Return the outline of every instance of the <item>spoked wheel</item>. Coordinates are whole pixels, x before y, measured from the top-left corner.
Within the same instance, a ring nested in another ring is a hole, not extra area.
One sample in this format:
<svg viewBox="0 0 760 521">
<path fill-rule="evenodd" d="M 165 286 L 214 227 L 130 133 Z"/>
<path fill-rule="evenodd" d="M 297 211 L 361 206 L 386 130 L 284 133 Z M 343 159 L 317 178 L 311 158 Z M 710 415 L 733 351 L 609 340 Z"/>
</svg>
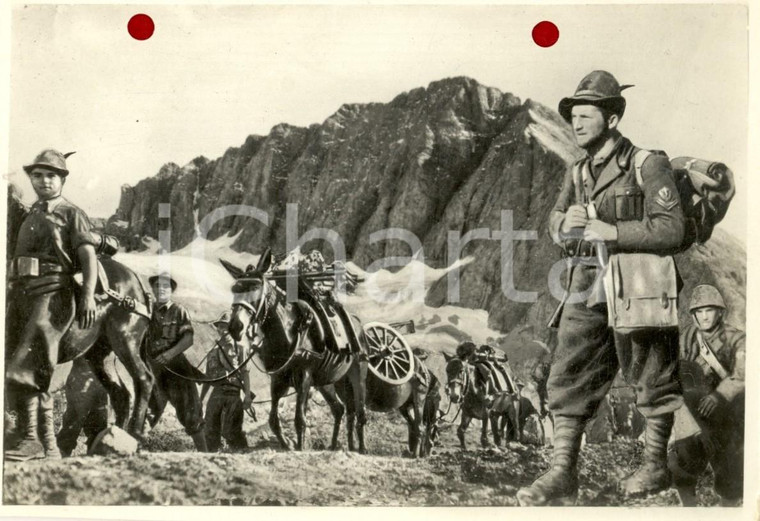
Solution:
<svg viewBox="0 0 760 521">
<path fill-rule="evenodd" d="M 412 349 L 400 333 L 386 324 L 378 322 L 373 322 L 364 325 L 364 329 L 368 342 L 369 369 L 376 377 L 385 382 L 394 385 L 404 384 L 411 379 L 414 373 L 414 360 Z"/>
</svg>

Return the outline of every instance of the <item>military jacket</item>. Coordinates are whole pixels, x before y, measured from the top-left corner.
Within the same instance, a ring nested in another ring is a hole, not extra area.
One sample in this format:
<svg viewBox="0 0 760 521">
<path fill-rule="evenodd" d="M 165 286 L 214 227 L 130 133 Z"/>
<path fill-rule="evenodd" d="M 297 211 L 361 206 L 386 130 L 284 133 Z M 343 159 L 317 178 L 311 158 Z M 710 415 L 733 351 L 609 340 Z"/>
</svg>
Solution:
<svg viewBox="0 0 760 521">
<path fill-rule="evenodd" d="M 606 244 L 608 253 L 657 253 L 665 255 L 674 253 L 683 241 L 685 222 L 673 173 L 668 158 L 651 152 L 641 166 L 641 184 L 637 181 L 634 156 L 637 149 L 627 138 L 621 137 L 606 157 L 585 157 L 575 162 L 580 169 L 587 168 L 589 173 L 585 180 L 580 176 L 580 186 L 576 186 L 574 177 L 575 164 L 568 168 L 556 203 L 550 216 L 549 231 L 552 238 L 568 255 L 575 255 L 580 251 L 591 251 L 590 244 L 560 232 L 566 212 L 571 205 L 594 202 L 597 218 L 606 223 L 616 226 L 618 234 L 617 242 Z M 575 271 L 571 285 L 571 291 L 584 291 L 594 282 L 598 270 L 593 266 L 586 265 Z"/>
<path fill-rule="evenodd" d="M 79 246 L 86 244 L 96 246 L 96 242 L 91 233 L 91 225 L 87 216 L 83 211 L 61 196 L 45 201 L 38 201 L 32 205 L 29 215 L 25 218 L 20 227 L 18 233 L 14 257 L 34 257 L 46 262 L 60 264 L 68 271 L 74 272 L 78 266 L 78 262 L 76 253 Z"/>
<path fill-rule="evenodd" d="M 189 331 L 193 331 L 192 323 L 188 311 L 181 305 L 172 301 L 170 301 L 161 306 L 157 305 L 152 316 L 149 328 L 151 343 L 149 352 L 151 356 L 156 356 L 164 352 L 172 347 L 178 342 L 181 337 Z"/>
<path fill-rule="evenodd" d="M 745 390 L 745 334 L 729 325 L 722 324 L 710 334 L 702 333 L 703 338 L 723 367 L 729 374 L 725 379 L 721 379 L 700 354 L 697 334 L 698 328 L 692 324 L 682 330 L 680 338 L 680 355 L 682 360 L 693 362 L 698 366 L 705 381 L 709 382 L 709 387 L 719 394 L 729 403 L 734 401 L 743 395 Z M 685 391 L 689 391 L 690 378 L 682 378 L 682 383 Z"/>
<path fill-rule="evenodd" d="M 610 251 L 668 253 L 675 251 L 683 239 L 684 219 L 676 186 L 669 160 L 663 156 L 652 153 L 644 162 L 641 169 L 642 185 L 638 184 L 635 171 L 634 154 L 637 150 L 627 138 L 621 138 L 607 157 L 593 159 L 588 157 L 579 160 L 581 168 L 588 165 L 592 175 L 587 178 L 584 186 L 576 189 L 573 177 L 573 167 L 569 168 L 565 176 L 562 187 L 550 219 L 550 234 L 560 246 L 565 246 L 565 237 L 559 237 L 564 214 L 571 205 L 585 203 L 578 198 L 586 197 L 589 202 L 594 202 L 599 219 L 618 228 L 618 239 L 616 243 L 608 246 Z"/>
<path fill-rule="evenodd" d="M 243 344 L 237 344 L 227 332 L 218 341 L 208 358 L 206 370 L 206 376 L 213 379 L 222 377 L 226 374 L 230 373 L 242 363 L 245 358 L 244 348 Z M 218 385 L 229 385 L 243 389 L 242 378 L 240 372 L 236 372 L 218 383 Z"/>
</svg>

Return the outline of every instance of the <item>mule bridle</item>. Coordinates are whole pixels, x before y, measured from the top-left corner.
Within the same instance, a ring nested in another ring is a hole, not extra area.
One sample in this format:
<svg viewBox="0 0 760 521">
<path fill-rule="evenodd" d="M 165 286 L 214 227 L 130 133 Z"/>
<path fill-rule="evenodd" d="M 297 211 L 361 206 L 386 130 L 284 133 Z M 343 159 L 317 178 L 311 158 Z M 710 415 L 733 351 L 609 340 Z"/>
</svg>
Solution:
<svg viewBox="0 0 760 521">
<path fill-rule="evenodd" d="M 470 381 L 469 369 L 469 365 L 466 361 L 461 361 L 461 369 L 454 379 L 449 379 L 447 374 L 447 394 L 450 394 L 450 388 L 457 384 L 461 385 L 462 389 L 462 393 L 461 394 L 463 399 L 468 389 Z"/>
<path fill-rule="evenodd" d="M 233 309 L 237 306 L 241 307 L 247 311 L 251 316 L 248 330 L 256 324 L 263 324 L 266 320 L 271 309 L 277 306 L 279 302 L 279 295 L 276 287 L 270 285 L 265 279 L 255 278 L 241 278 L 236 281 L 247 281 L 262 280 L 262 293 L 258 305 L 255 306 L 248 302 L 240 301 L 233 303 Z M 253 365 L 262 373 L 271 376 L 277 375 L 290 367 L 297 356 L 298 352 L 298 344 L 292 349 L 290 356 L 279 368 L 270 371 L 260 367 L 253 360 Z M 252 354 L 255 354 L 256 350 L 252 350 Z M 246 335 L 252 336 L 246 331 Z M 296 342 L 298 343 L 298 339 L 296 336 Z"/>
</svg>

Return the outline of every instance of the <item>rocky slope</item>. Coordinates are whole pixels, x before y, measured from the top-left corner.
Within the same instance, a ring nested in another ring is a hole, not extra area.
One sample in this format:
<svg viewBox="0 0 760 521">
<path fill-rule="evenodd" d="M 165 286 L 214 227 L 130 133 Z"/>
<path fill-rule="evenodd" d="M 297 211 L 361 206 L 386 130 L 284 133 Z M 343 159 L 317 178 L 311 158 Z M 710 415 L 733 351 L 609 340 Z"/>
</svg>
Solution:
<svg viewBox="0 0 760 521">
<path fill-rule="evenodd" d="M 211 240 L 225 234 L 236 234 L 235 249 L 257 253 L 269 246 L 282 253 L 286 248 L 286 216 L 289 203 L 297 203 L 298 235 L 319 227 L 337 231 L 351 260 L 365 269 L 380 259 L 415 254 L 431 266 L 449 265 L 458 257 L 471 256 L 473 260 L 461 270 L 460 305 L 488 310 L 491 327 L 546 339 L 549 334 L 543 326 L 557 301 L 548 292 L 547 275 L 560 253 L 547 237 L 546 226 L 566 166 L 578 153 L 568 127 L 551 109 L 460 77 L 442 80 L 397 96 L 392 102 L 344 105 L 324 122 L 304 129 L 280 123 L 266 136 L 249 136 L 241 147 L 229 149 L 215 161 L 200 157 L 183 167 L 169 162 L 156 176 L 123 188 L 118 212 L 109 219 L 108 230 L 133 243 L 144 236 L 157 238 L 159 229 L 172 228 L 171 248 L 180 249 L 192 240 L 196 226 L 212 219 L 208 235 Z M 697 282 L 717 280 L 729 297 L 734 323 L 744 325 L 745 249 L 720 231 L 706 246 L 694 248 L 678 260 L 686 283 L 685 298 Z M 504 255 L 496 232 L 502 229 L 502 218 L 510 214 L 513 229 L 536 231 L 535 240 L 515 240 L 512 255 Z M 501 271 L 511 265 L 516 289 L 538 292 L 536 304 L 510 301 L 501 290 Z M 268 226 L 241 214 L 214 220 L 211 212 L 232 205 L 252 206 L 267 212 Z M 461 235 L 487 228 L 489 239 L 480 238 L 449 254 L 449 236 L 453 231 Z M 371 241 L 371 233 L 390 228 L 408 230 L 417 244 L 396 240 Z M 427 295 L 429 305 L 447 304 L 447 280 L 441 280 Z M 158 217 L 158 203 L 171 203 L 171 217 L 161 222 Z M 320 247 L 319 240 L 306 245 Z"/>
</svg>

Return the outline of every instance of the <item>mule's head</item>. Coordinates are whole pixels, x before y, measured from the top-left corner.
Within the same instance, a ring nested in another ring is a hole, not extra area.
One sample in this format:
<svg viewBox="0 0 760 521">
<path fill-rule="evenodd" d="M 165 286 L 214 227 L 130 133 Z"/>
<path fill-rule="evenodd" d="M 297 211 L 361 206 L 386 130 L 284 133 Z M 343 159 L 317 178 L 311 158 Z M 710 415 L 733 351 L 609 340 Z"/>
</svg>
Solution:
<svg viewBox="0 0 760 521">
<path fill-rule="evenodd" d="M 272 253 L 267 249 L 256 266 L 250 265 L 244 270 L 238 268 L 225 260 L 219 260 L 235 280 L 232 286 L 233 300 L 231 315 L 228 331 L 235 341 L 242 341 L 244 334 L 250 330 L 256 324 L 260 325 L 266 315 L 268 296 L 273 289 L 267 281 L 266 274 L 272 263 Z"/>
<path fill-rule="evenodd" d="M 452 403 L 459 403 L 463 400 L 466 390 L 469 376 L 466 363 L 459 358 L 443 353 L 447 363 L 445 369 L 447 378 L 446 389 L 446 393 Z"/>
</svg>

